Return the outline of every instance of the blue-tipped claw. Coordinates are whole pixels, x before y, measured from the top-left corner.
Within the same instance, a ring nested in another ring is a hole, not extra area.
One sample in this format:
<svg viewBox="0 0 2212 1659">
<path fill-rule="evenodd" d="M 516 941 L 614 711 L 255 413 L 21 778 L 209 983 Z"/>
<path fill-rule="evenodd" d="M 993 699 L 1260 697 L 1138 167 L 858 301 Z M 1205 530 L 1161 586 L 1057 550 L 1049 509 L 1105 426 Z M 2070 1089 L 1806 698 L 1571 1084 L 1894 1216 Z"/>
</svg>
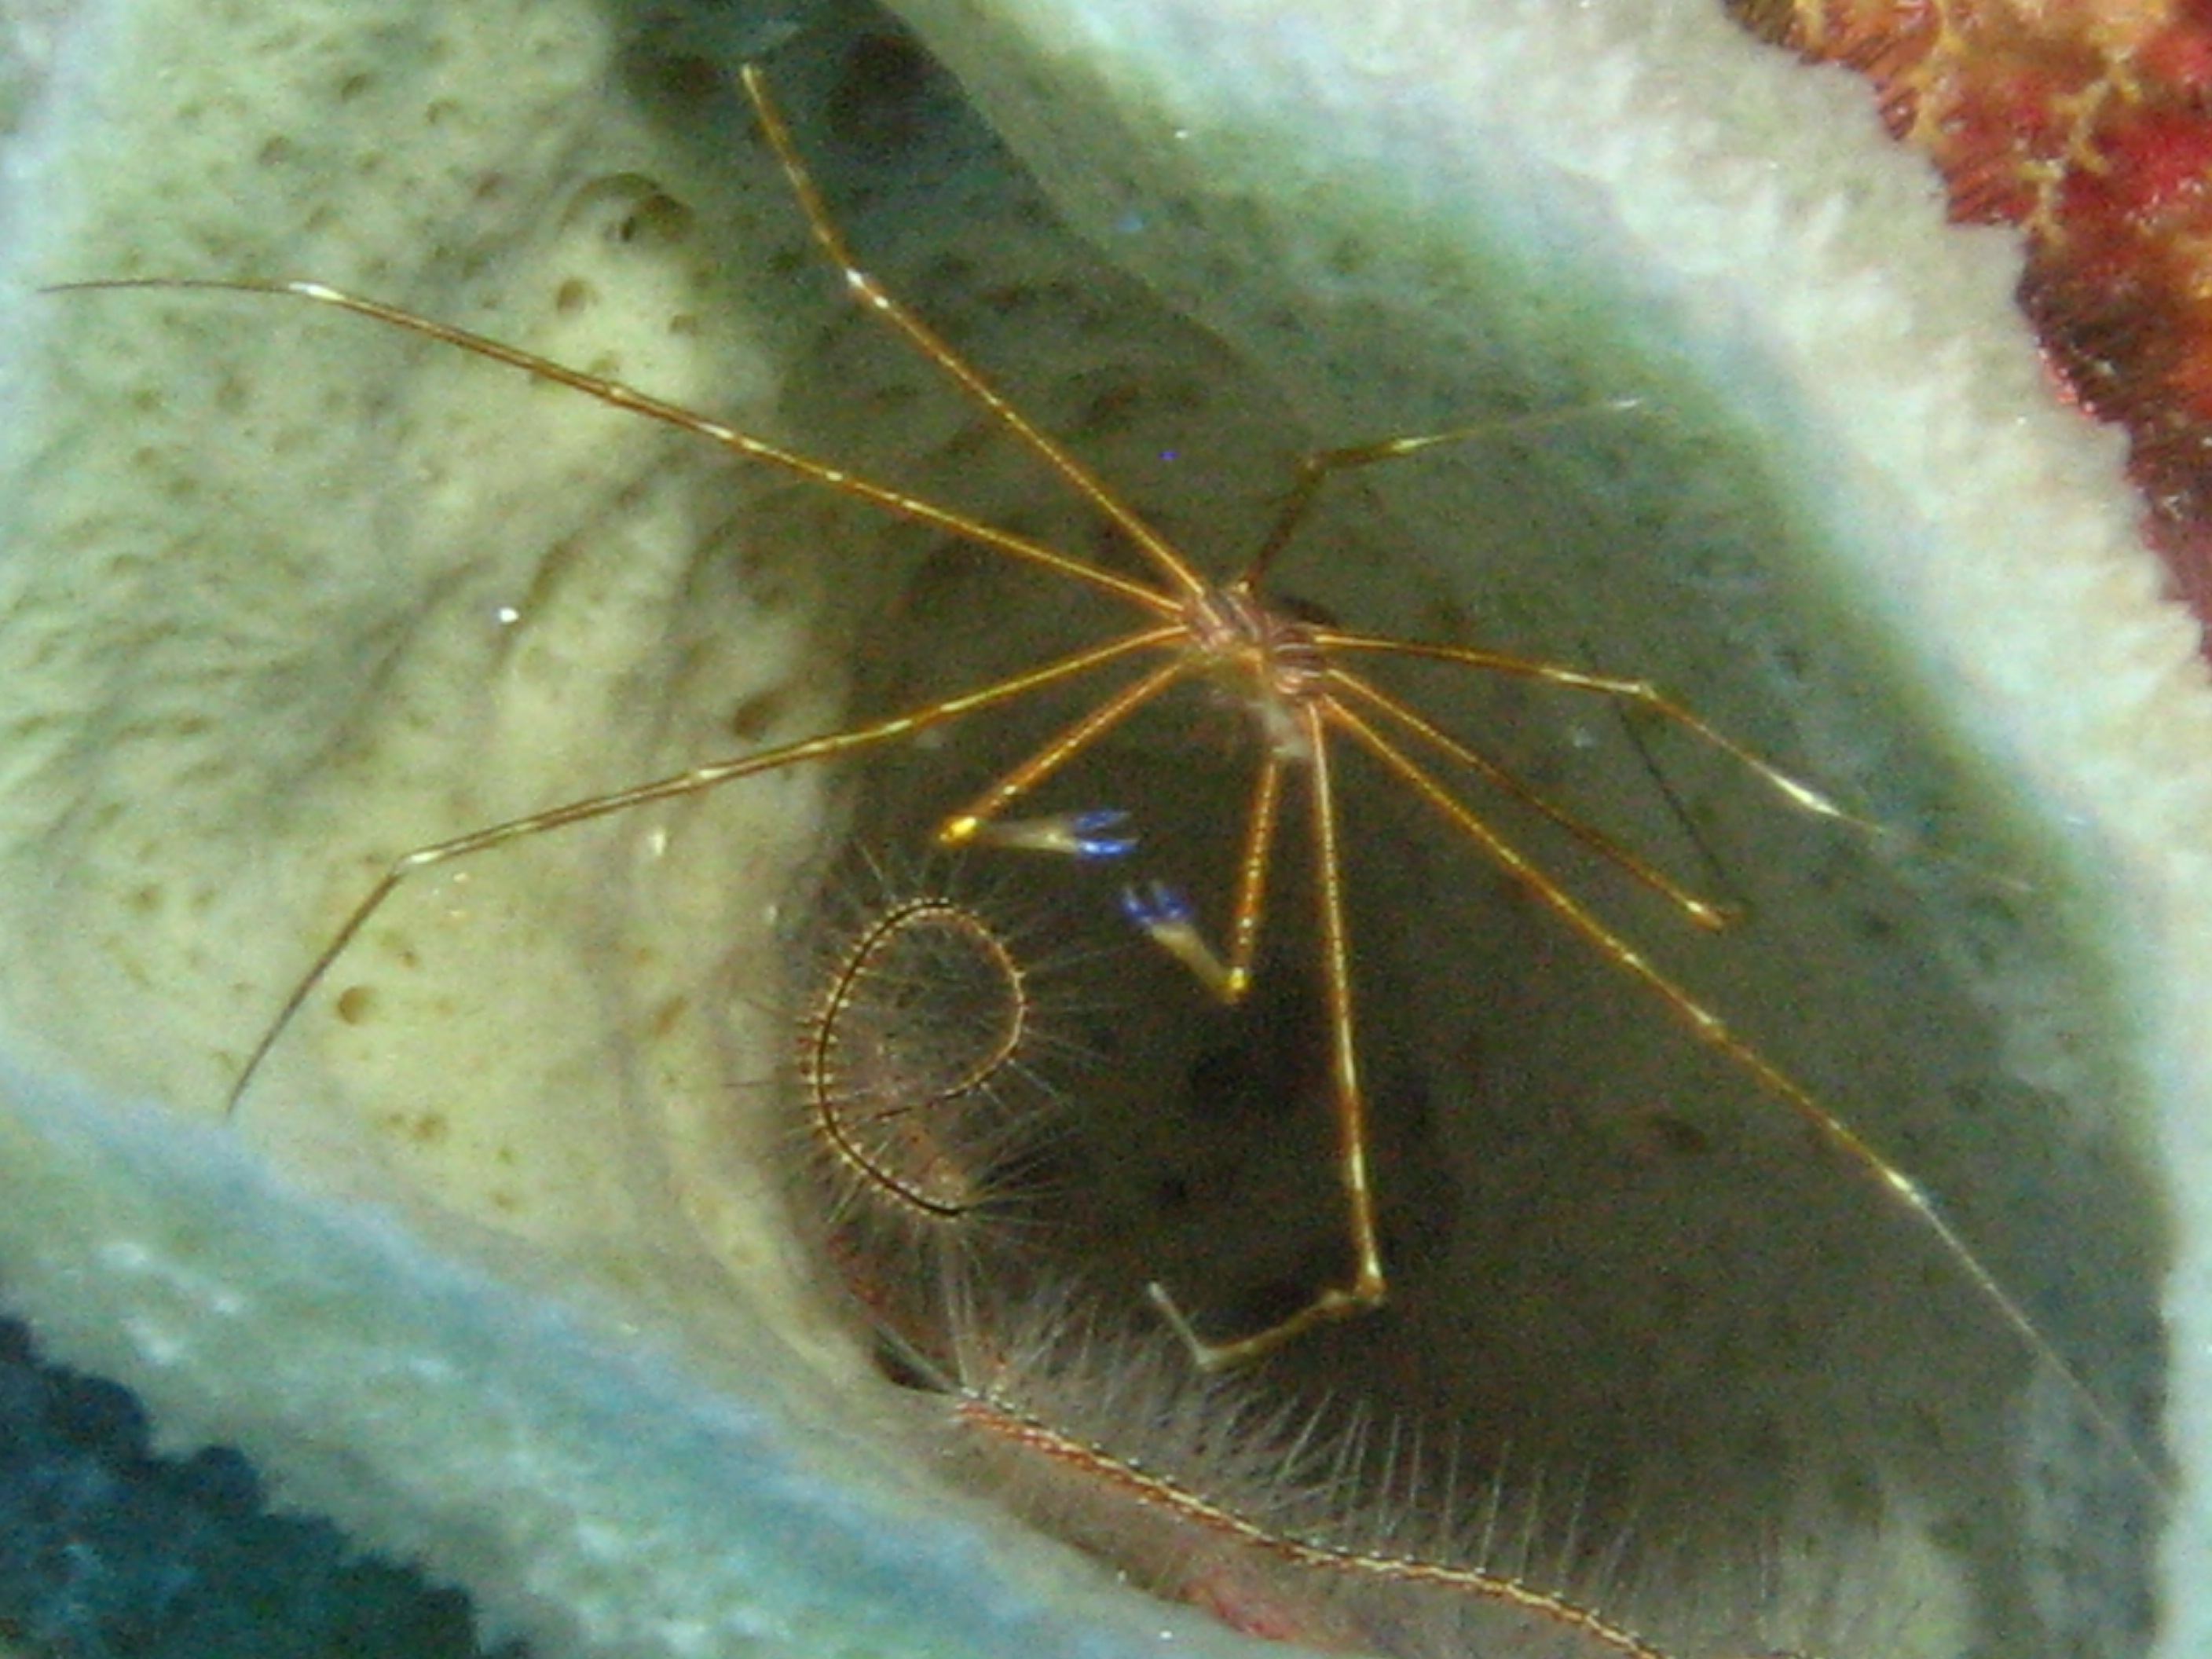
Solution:
<svg viewBox="0 0 2212 1659">
<path fill-rule="evenodd" d="M 988 821 L 977 825 L 972 832 L 975 841 L 993 846 L 1071 857 L 1084 862 L 1098 862 L 1126 856 L 1139 844 L 1137 836 L 1111 833 L 1127 822 L 1129 815 L 1121 809 L 1095 809 L 1032 817 Z"/>
<path fill-rule="evenodd" d="M 1125 885 L 1121 896 L 1124 915 L 1136 926 L 1156 937 L 1165 932 L 1175 932 L 1194 926 L 1194 911 L 1180 890 L 1157 878 L 1149 882 Z"/>
<path fill-rule="evenodd" d="M 1180 891 L 1165 882 L 1156 879 L 1124 887 L 1121 901 L 1125 915 L 1154 943 L 1187 967 L 1207 990 L 1225 1002 L 1234 1002 L 1243 994 L 1243 976 L 1231 968 L 1208 944 L 1200 928 L 1194 908 Z"/>
<path fill-rule="evenodd" d="M 1109 833 L 1128 821 L 1128 813 L 1121 809 L 1101 808 L 1066 815 L 1074 856 L 1085 861 L 1100 861 L 1124 857 L 1139 847 L 1139 837 L 1133 834 L 1119 835 Z"/>
</svg>

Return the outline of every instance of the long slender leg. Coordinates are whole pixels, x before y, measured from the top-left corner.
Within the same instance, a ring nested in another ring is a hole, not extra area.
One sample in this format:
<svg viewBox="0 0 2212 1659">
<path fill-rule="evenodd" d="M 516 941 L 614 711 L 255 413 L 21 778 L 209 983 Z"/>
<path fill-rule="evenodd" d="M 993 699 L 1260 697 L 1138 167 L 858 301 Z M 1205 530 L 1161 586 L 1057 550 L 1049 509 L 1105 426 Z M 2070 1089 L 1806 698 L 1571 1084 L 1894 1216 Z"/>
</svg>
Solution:
<svg viewBox="0 0 2212 1659">
<path fill-rule="evenodd" d="M 1345 1200 L 1353 1270 L 1348 1283 L 1322 1288 L 1305 1307 L 1271 1327 L 1226 1343 L 1210 1342 L 1200 1336 L 1164 1285 L 1149 1285 L 1148 1296 L 1202 1370 L 1220 1370 L 1260 1358 L 1319 1324 L 1358 1315 L 1381 1304 L 1388 1294 L 1370 1167 L 1367 1108 L 1359 1072 L 1349 934 L 1346 915 L 1334 784 L 1321 705 L 1307 704 L 1299 710 L 1310 744 L 1310 797 L 1324 999 L 1327 1017 L 1340 1180 Z"/>
<path fill-rule="evenodd" d="M 1910 843 L 1917 856 L 1934 859 L 1996 886 L 2023 894 L 2033 889 L 2018 876 L 1923 846 L 1896 827 L 1856 814 L 1712 724 L 1650 680 L 1600 674 L 1546 659 L 1525 658 L 1477 647 L 1437 645 L 1369 635 L 1320 626 L 1311 631 L 1316 642 L 1328 651 L 1355 652 L 1450 663 L 1603 696 L 1661 719 L 1727 757 L 1799 811 L 1849 828 L 1878 843 Z M 1394 716 L 1446 752 L 1455 752 L 1455 742 L 1403 705 L 1397 705 Z M 1370 684 L 1360 680 L 1360 690 L 1378 702 L 1382 696 Z M 1340 668 L 1335 672 L 1340 684 L 1356 678 Z"/>
<path fill-rule="evenodd" d="M 1591 405 L 1556 409 L 1424 434 L 1402 435 L 1363 444 L 1310 452 L 1299 459 L 1293 483 L 1268 530 L 1245 565 L 1240 579 L 1246 585 L 1258 584 L 1304 521 L 1326 482 L 1342 472 L 1442 447 L 1571 420 L 1601 410 L 1626 411 L 1640 406 L 1638 400 L 1625 397 Z"/>
<path fill-rule="evenodd" d="M 1161 882 L 1124 890 L 1124 913 L 1157 944 L 1180 962 L 1219 1000 L 1231 1006 L 1243 1000 L 1253 981 L 1285 761 L 1272 749 L 1266 750 L 1255 784 L 1237 866 L 1229 957 L 1225 959 L 1206 938 L 1187 899 Z"/>
<path fill-rule="evenodd" d="M 597 819 L 649 803 L 688 795 L 783 766 L 836 757 L 908 735 L 1077 677 L 1162 642 L 1159 630 L 1143 630 L 1075 653 L 1005 680 L 865 726 L 691 769 L 610 793 L 568 803 L 408 852 L 394 860 L 329 939 L 252 1049 L 226 1100 L 224 1116 L 232 1115 L 272 1049 L 311 995 L 389 896 L 407 878 L 437 865 L 480 853 L 520 838 Z"/>
<path fill-rule="evenodd" d="M 1670 901 L 1692 923 L 1717 931 L 1733 919 L 1727 907 L 1693 893 L 1638 854 L 1538 791 L 1487 756 L 1449 735 L 1407 704 L 1363 678 L 1346 671 L 1334 670 L 1329 682 L 1336 692 L 1364 702 L 1387 719 L 1475 773 L 1491 785 L 1526 805 L 1621 870 L 1624 873 Z"/>
<path fill-rule="evenodd" d="M 1092 742 L 1165 690 L 1188 671 L 1178 659 L 1168 663 L 1113 695 L 1067 726 L 991 785 L 966 808 L 949 817 L 937 831 L 939 845 L 955 847 L 992 839 L 991 825 L 1001 812 L 1076 757 Z M 1176 630 L 1163 629 L 1133 636 L 1148 645 L 1166 646 L 1179 637 Z M 1006 839 L 1009 845 L 1031 844 L 1026 825 Z"/>
<path fill-rule="evenodd" d="M 1484 649 L 1395 640 L 1318 626 L 1312 635 L 1323 649 L 1452 663 L 1575 690 L 1592 692 L 1638 707 L 1674 725 L 1729 757 L 1801 811 L 1880 836 L 1894 834 L 1887 827 L 1856 816 L 1717 727 L 1650 681 L 1603 675 L 1553 662 Z M 1408 710 L 1398 718 L 1423 730 L 1425 738 L 1448 750 L 1452 741 Z"/>
<path fill-rule="evenodd" d="M 434 340 L 577 391 L 608 404 L 694 434 L 735 453 L 870 503 L 882 510 L 1077 580 L 1165 618 L 1180 614 L 1176 602 L 1146 586 L 1070 555 L 671 403 L 617 381 L 585 373 L 495 339 L 361 295 L 310 282 L 264 283 L 167 278 L 100 280 L 52 285 L 42 293 L 149 289 L 244 293 L 301 300 L 340 310 Z"/>
<path fill-rule="evenodd" d="M 2051 1366 L 2102 1437 L 2127 1460 L 2153 1492 L 2166 1492 L 2166 1482 L 2123 1425 L 2048 1339 L 2021 1303 L 2001 1283 L 1942 1213 L 1929 1193 L 1741 1035 L 1713 1009 L 1688 993 L 1358 714 L 1338 702 L 1328 704 L 1327 722 L 1352 738 L 1466 836 L 1607 960 L 1641 983 L 1700 1042 L 1725 1055 L 1803 1121 L 1826 1142 L 1905 1206 L 1925 1232 L 2035 1358 Z"/>
<path fill-rule="evenodd" d="M 889 322 L 1046 464 L 1096 510 L 1129 536 L 1180 597 L 1188 599 L 1205 591 L 1208 585 L 1168 540 L 1119 498 L 1066 447 L 1023 415 L 978 370 L 857 263 L 792 137 L 787 123 L 769 90 L 765 74 L 757 64 L 746 64 L 741 71 L 743 84 L 813 235 L 859 302 Z"/>
<path fill-rule="evenodd" d="M 1264 749 L 1248 816 L 1248 826 L 1239 860 L 1237 885 L 1231 932 L 1231 946 L 1222 993 L 1224 1001 L 1239 1001 L 1249 988 L 1254 977 L 1285 764 L 1285 758 L 1271 747 Z"/>
</svg>

